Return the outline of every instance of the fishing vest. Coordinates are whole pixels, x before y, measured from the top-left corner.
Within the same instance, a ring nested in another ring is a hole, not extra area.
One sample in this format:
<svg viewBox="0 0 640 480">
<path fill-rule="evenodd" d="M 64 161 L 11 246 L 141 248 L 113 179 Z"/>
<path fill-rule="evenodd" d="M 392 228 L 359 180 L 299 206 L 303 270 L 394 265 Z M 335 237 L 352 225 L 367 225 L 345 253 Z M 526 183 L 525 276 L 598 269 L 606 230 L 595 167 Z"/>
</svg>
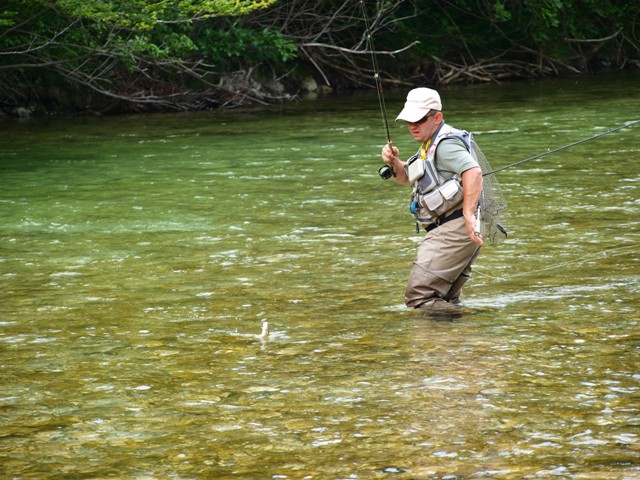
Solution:
<svg viewBox="0 0 640 480">
<path fill-rule="evenodd" d="M 441 141 L 450 138 L 459 138 L 476 161 L 477 158 L 473 147 L 474 143 L 471 133 L 457 129 L 443 123 L 432 140 L 427 150 L 425 159 L 421 159 L 421 149 L 405 163 L 405 170 L 413 188 L 410 204 L 410 211 L 414 216 L 418 224 L 426 226 L 439 222 L 440 218 L 449 215 L 460 208 L 463 200 L 461 177 L 457 174 L 447 180 L 436 170 L 436 149 Z"/>
</svg>

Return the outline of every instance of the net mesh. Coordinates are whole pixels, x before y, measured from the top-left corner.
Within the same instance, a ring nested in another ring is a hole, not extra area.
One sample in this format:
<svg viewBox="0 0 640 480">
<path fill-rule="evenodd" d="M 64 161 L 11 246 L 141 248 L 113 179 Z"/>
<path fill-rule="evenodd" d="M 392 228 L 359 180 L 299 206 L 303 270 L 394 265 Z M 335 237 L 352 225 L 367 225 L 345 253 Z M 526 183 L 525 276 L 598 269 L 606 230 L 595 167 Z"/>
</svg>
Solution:
<svg viewBox="0 0 640 480">
<path fill-rule="evenodd" d="M 495 243 L 505 239 L 507 236 L 507 204 L 503 196 L 498 182 L 494 174 L 483 176 L 483 190 L 480 204 L 481 214 L 484 221 L 484 225 L 483 238 L 491 243 Z M 472 136 L 471 141 L 474 153 L 483 173 L 493 172 L 493 169 L 473 138 Z"/>
</svg>

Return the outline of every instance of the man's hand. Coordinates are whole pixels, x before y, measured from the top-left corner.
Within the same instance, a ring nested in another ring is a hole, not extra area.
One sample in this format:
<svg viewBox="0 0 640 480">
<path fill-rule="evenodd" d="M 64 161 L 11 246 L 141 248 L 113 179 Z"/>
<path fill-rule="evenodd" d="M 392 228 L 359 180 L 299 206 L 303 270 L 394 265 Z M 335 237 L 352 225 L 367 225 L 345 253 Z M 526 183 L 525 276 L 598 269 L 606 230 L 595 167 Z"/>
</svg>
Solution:
<svg viewBox="0 0 640 480">
<path fill-rule="evenodd" d="M 406 185 L 410 184 L 409 180 L 404 169 L 405 162 L 401 161 L 398 156 L 399 152 L 398 148 L 394 146 L 390 142 L 383 147 L 381 155 L 383 162 L 391 168 L 392 168 L 395 173 L 393 180 L 397 183 Z"/>
<path fill-rule="evenodd" d="M 462 173 L 463 196 L 463 213 L 465 220 L 465 225 L 470 239 L 480 246 L 484 243 L 481 235 L 477 235 L 476 222 L 476 215 L 477 207 L 482 189 L 482 170 L 478 167 L 474 167 Z"/>
<path fill-rule="evenodd" d="M 382 159 L 387 165 L 395 170 L 396 162 L 400 161 L 398 157 L 399 152 L 398 147 L 393 146 L 390 142 L 383 147 L 382 152 Z"/>
</svg>

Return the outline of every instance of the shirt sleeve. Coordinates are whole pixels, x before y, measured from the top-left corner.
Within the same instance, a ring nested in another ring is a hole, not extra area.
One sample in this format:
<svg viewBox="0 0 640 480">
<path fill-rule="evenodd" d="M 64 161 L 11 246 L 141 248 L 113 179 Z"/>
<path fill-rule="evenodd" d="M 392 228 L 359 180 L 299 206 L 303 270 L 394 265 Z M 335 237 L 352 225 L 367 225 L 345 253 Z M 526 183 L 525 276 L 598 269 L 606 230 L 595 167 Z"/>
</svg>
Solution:
<svg viewBox="0 0 640 480">
<path fill-rule="evenodd" d="M 440 141 L 436 153 L 436 168 L 445 178 L 449 178 L 455 174 L 460 175 L 465 171 L 475 167 L 479 167 L 478 163 L 468 151 L 462 141 L 456 138 L 448 138 Z"/>
</svg>

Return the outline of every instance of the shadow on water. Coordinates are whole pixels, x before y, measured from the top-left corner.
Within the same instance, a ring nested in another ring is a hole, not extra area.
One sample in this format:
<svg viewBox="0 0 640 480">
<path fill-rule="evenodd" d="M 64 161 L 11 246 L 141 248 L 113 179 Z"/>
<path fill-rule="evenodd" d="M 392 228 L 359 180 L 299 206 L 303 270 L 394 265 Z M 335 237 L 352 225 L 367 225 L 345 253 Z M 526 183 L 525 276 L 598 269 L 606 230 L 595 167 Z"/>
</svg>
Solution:
<svg viewBox="0 0 640 480">
<path fill-rule="evenodd" d="M 524 478 L 627 479 L 640 477 L 638 420 L 639 262 L 637 131 L 630 129 L 499 174 L 510 211 L 508 240 L 482 250 L 459 317 L 434 317 L 402 306 L 404 286 L 418 241 L 407 207 L 408 191 L 378 179 L 379 151 L 384 141 L 375 94 L 359 94 L 280 107 L 276 110 L 45 120 L 6 126 L 0 135 L 0 283 L 4 297 L 0 307 L 0 476 L 15 478 L 274 478 L 520 479 Z M 502 85 L 451 87 L 442 91 L 449 123 L 474 131 L 484 153 L 496 168 L 635 119 L 640 106 L 635 90 L 637 74 Z M 392 134 L 404 157 L 415 150 L 402 125 L 392 125 Z M 392 91 L 387 102 L 390 113 L 400 107 L 405 93 Z M 263 320 L 269 321 L 270 335 L 260 337 Z"/>
</svg>

